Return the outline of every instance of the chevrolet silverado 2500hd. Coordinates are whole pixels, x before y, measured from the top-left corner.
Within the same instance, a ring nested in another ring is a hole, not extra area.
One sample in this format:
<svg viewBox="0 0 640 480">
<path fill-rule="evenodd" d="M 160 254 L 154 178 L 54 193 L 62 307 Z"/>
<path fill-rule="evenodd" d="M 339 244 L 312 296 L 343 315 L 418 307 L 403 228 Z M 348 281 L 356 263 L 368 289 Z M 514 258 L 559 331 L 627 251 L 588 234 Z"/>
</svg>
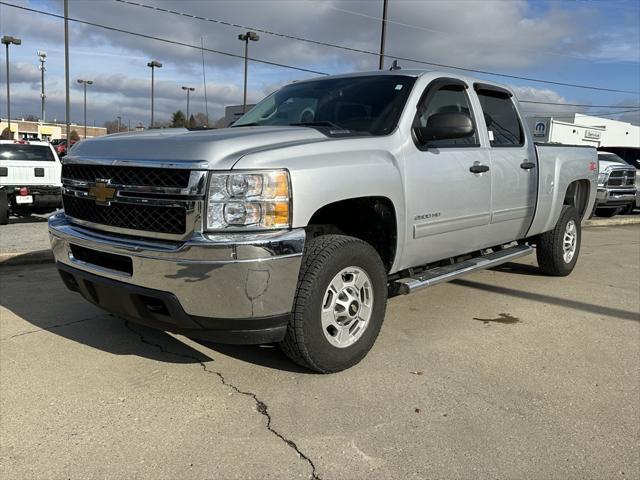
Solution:
<svg viewBox="0 0 640 480">
<path fill-rule="evenodd" d="M 597 156 L 594 148 L 533 144 L 512 92 L 503 86 L 458 75 L 399 70 L 329 77 L 293 83 L 267 97 L 229 128 L 217 130 L 153 130 L 143 133 L 114 135 L 83 141 L 63 161 L 64 211 L 49 219 L 50 238 L 58 269 L 66 285 L 97 305 L 126 319 L 194 337 L 229 343 L 278 343 L 293 361 L 320 372 L 336 372 L 358 363 L 370 350 L 382 326 L 388 293 L 405 294 L 481 269 L 513 260 L 536 250 L 541 272 L 559 277 L 570 274 L 579 256 L 582 220 L 593 210 L 597 180 Z"/>
</svg>

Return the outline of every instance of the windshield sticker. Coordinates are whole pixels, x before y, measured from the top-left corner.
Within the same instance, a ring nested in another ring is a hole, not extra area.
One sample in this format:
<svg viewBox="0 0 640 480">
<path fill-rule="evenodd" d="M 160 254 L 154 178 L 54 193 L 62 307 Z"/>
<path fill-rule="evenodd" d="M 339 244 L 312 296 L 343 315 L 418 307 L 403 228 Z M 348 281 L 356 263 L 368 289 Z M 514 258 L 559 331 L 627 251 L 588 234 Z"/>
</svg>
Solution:
<svg viewBox="0 0 640 480">
<path fill-rule="evenodd" d="M 403 86 L 402 84 L 398 84 L 395 86 L 395 90 L 399 91 L 400 90 L 404 87 Z"/>
<path fill-rule="evenodd" d="M 489 138 L 490 141 L 494 141 L 494 136 L 493 131 L 489 130 L 488 132 Z"/>
</svg>

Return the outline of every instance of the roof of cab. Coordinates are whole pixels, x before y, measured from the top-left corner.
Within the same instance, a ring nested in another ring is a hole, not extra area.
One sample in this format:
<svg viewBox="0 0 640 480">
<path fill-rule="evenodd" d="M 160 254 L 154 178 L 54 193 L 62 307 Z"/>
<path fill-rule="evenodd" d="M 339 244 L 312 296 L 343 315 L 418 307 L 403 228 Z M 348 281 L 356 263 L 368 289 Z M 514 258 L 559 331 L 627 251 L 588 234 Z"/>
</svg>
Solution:
<svg viewBox="0 0 640 480">
<path fill-rule="evenodd" d="M 507 85 L 492 81 L 444 71 L 419 69 L 398 69 L 394 70 L 380 70 L 357 72 L 319 77 L 315 77 L 299 81 L 295 83 L 302 83 L 306 82 L 332 78 L 344 78 L 368 76 L 402 76 L 419 77 L 427 75 L 437 77 L 449 77 L 462 80 L 469 84 L 470 88 L 475 83 L 481 83 L 486 85 L 490 85 L 505 89 L 509 91 L 513 94 L 513 90 Z"/>
</svg>

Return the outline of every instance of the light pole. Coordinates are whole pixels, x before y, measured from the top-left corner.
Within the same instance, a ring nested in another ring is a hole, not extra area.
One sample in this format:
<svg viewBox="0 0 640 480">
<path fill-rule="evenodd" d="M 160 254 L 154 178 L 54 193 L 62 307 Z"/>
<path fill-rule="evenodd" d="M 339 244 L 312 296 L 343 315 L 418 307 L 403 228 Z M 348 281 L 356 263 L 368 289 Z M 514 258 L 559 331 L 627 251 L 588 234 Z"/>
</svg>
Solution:
<svg viewBox="0 0 640 480">
<path fill-rule="evenodd" d="M 147 66 L 151 68 L 151 73 L 152 71 L 151 78 L 151 119 L 150 128 L 154 128 L 154 68 L 161 68 L 162 64 L 157 61 L 153 60 L 149 62 L 148 61 Z"/>
<path fill-rule="evenodd" d="M 383 70 L 384 66 L 384 59 L 386 32 L 387 16 L 388 4 L 388 0 L 383 0 L 383 15 L 382 20 L 381 39 L 380 43 L 379 66 L 379 70 Z"/>
<path fill-rule="evenodd" d="M 20 45 L 21 43 L 21 39 L 6 35 L 1 38 L 0 42 L 6 46 L 6 70 L 7 92 L 7 109 L 8 125 L 9 131 L 13 139 L 13 135 L 11 131 L 11 126 L 10 103 L 10 91 L 9 60 L 9 44 Z"/>
<path fill-rule="evenodd" d="M 86 107 L 87 103 L 86 101 L 87 89 L 87 85 L 92 85 L 94 81 L 88 80 L 78 79 L 76 83 L 83 84 L 84 90 L 84 139 L 86 139 L 87 135 L 86 113 Z"/>
<path fill-rule="evenodd" d="M 243 113 L 247 112 L 246 111 L 247 99 L 247 82 L 248 60 L 248 48 L 249 40 L 258 42 L 259 36 L 255 32 L 249 31 L 244 34 L 239 34 L 238 39 L 245 42 L 244 57 L 244 78 L 243 101 Z"/>
<path fill-rule="evenodd" d="M 194 87 L 192 87 L 182 86 L 181 88 L 187 92 L 187 104 L 186 113 L 187 127 L 189 123 L 189 108 L 190 92 L 196 91 Z"/>
<path fill-rule="evenodd" d="M 45 63 L 47 55 L 45 51 L 38 51 L 37 54 L 39 58 L 40 64 L 39 68 L 41 72 L 41 121 L 44 122 L 45 120 L 45 97 L 46 99 L 45 92 L 44 81 Z"/>
</svg>

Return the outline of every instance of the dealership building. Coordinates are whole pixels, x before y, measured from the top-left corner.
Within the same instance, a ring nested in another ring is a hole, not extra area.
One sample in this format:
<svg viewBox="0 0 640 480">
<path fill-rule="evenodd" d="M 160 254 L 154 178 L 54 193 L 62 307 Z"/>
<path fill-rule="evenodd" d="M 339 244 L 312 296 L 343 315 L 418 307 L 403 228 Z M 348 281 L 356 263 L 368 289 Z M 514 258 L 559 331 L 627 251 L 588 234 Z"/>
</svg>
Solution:
<svg viewBox="0 0 640 480">
<path fill-rule="evenodd" d="M 66 138 L 66 125 L 61 123 L 16 120 L 12 119 L 10 123 L 10 127 L 14 140 L 45 140 L 49 141 Z M 107 129 L 103 127 L 87 126 L 87 138 L 105 135 L 107 134 Z M 70 131 L 76 130 L 80 138 L 84 138 L 84 125 L 70 124 Z M 0 119 L 0 133 L 4 131 L 9 125 L 7 119 Z"/>
<path fill-rule="evenodd" d="M 577 145 L 587 145 L 595 147 L 640 147 L 640 126 L 629 123 L 611 119 L 580 114 L 576 114 L 569 116 L 534 116 L 527 119 L 528 125 L 536 141 L 543 142 Z"/>
</svg>

